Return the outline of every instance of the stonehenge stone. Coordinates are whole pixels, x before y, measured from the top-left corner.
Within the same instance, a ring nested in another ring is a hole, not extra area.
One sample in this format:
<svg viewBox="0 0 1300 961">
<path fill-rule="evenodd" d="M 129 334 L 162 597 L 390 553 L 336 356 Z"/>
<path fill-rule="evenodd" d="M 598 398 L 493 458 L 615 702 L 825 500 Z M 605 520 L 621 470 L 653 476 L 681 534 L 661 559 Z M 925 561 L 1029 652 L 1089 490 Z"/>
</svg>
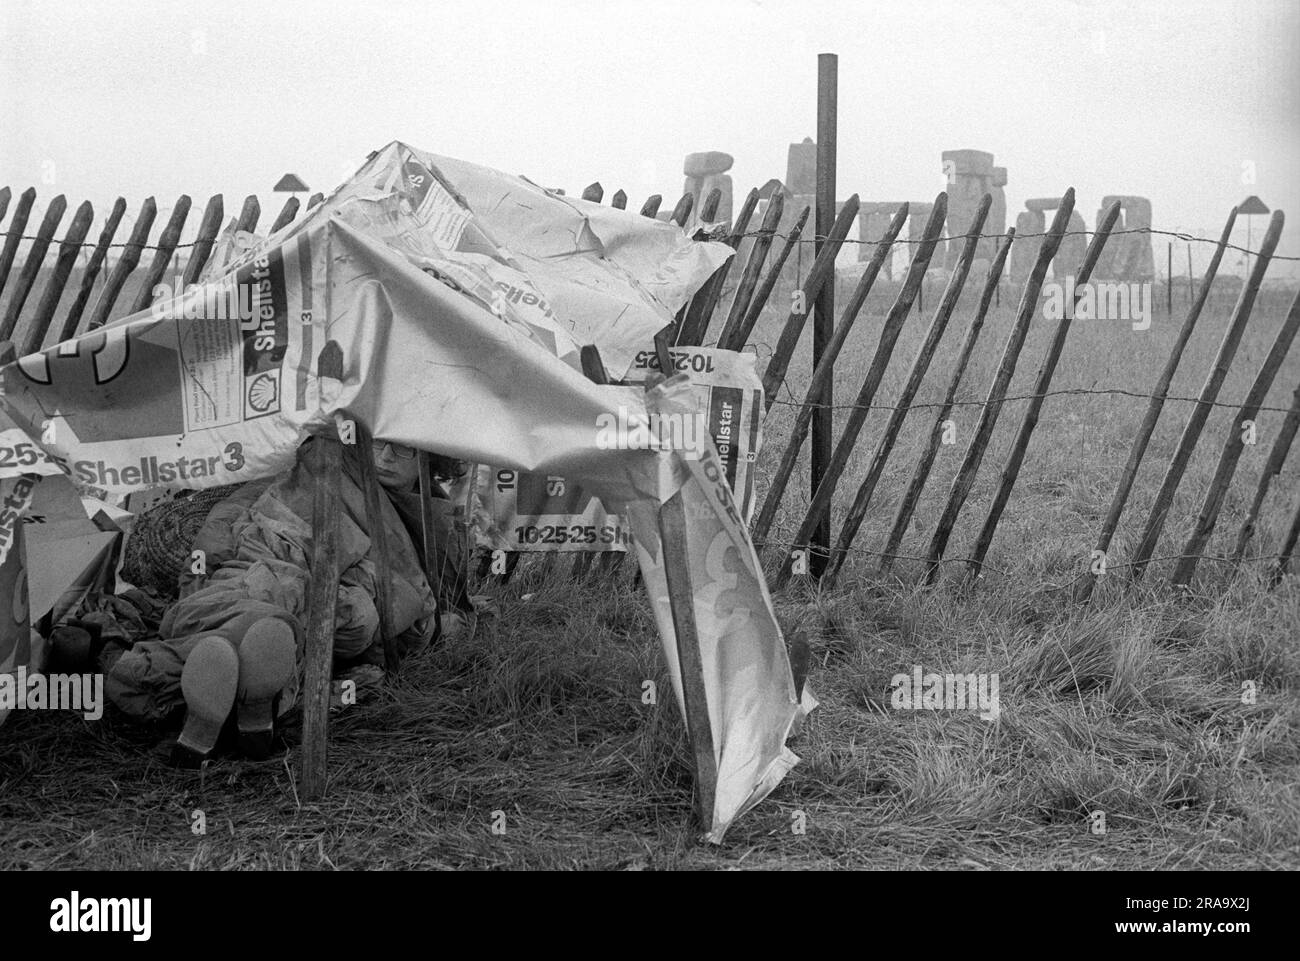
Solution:
<svg viewBox="0 0 1300 961">
<path fill-rule="evenodd" d="M 970 149 L 944 151 L 941 156 L 947 182 L 946 191 L 948 196 L 947 233 L 948 238 L 958 238 L 968 233 L 984 194 L 991 196 L 990 210 L 981 233 L 995 236 L 1005 231 L 1006 211 L 1005 198 L 1006 168 L 994 167 L 992 153 Z M 950 239 L 946 246 L 944 261 L 947 269 L 951 271 L 959 260 L 963 244 Z M 977 259 L 991 260 L 996 251 L 997 240 L 991 237 L 979 241 L 976 254 Z"/>
<path fill-rule="evenodd" d="M 1066 277 L 1078 277 L 1087 247 L 1088 237 L 1084 235 L 1086 225 L 1081 215 L 1076 210 L 1071 212 L 1064 237 L 1052 262 L 1052 270 L 1053 278 L 1062 283 Z"/>
<path fill-rule="evenodd" d="M 802 143 L 789 145 L 786 177 L 784 183 L 793 194 L 814 196 L 816 192 L 816 145 L 812 139 L 806 137 Z"/>
<path fill-rule="evenodd" d="M 1120 280 L 1128 282 L 1153 282 L 1155 277 L 1154 256 L 1150 235 L 1145 233 L 1118 233 L 1122 231 L 1150 229 L 1152 221 L 1152 208 L 1148 198 L 1130 195 L 1109 195 L 1104 197 L 1098 215 L 1099 224 L 1106 208 L 1118 200 L 1121 205 L 1120 216 L 1113 227 L 1111 236 L 1102 252 L 1094 276 L 1100 280 Z"/>
<path fill-rule="evenodd" d="M 1022 286 L 1028 278 L 1038 255 L 1043 239 L 1040 235 L 1046 231 L 1046 219 L 1042 210 L 1029 209 L 1018 213 L 1016 223 L 1016 238 L 1009 253 L 1011 282 L 1017 286 Z"/>
<path fill-rule="evenodd" d="M 730 170 L 734 163 L 734 158 L 729 154 L 719 151 L 702 151 L 688 154 L 685 158 L 683 172 L 685 176 L 693 178 L 701 178 L 714 174 L 722 174 Z"/>
</svg>

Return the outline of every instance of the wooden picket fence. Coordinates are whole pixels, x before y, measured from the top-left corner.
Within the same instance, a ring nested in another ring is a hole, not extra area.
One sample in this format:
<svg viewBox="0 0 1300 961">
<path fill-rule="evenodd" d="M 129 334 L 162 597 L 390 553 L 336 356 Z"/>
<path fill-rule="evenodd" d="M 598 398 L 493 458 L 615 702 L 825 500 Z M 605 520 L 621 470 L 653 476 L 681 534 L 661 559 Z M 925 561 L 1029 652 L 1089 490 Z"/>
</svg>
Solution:
<svg viewBox="0 0 1300 961">
<path fill-rule="evenodd" d="M 823 568 L 821 583 L 833 586 L 853 546 L 903 424 L 964 290 L 992 199 L 985 195 L 965 235 L 943 238 L 948 197 L 941 193 L 931 208 L 902 283 L 885 317 L 875 351 L 829 460 L 813 477 L 813 496 L 792 543 L 778 545 L 767 540 L 841 350 L 909 215 L 904 203 L 876 246 L 813 371 L 751 531 L 761 555 L 782 550 L 771 584 L 782 589 L 797 573 Z M 1126 568 L 1129 583 L 1139 582 L 1150 563 L 1172 503 L 1212 408 L 1226 405 L 1218 397 L 1245 330 L 1280 237 L 1284 216 L 1275 211 L 1249 270 L 1215 358 L 1166 471 L 1133 558 L 1121 565 L 1108 562 L 1108 551 L 1185 348 L 1206 303 L 1226 249 L 1237 215 L 1232 209 L 1167 360 L 1147 397 L 1148 405 L 1083 576 L 1075 584 L 1075 596 L 1086 601 L 1102 576 Z M 759 196 L 756 190 L 749 193 L 725 239 L 735 249 L 746 236 L 755 239 L 728 309 L 716 309 L 734 260 L 720 268 L 660 339 L 682 347 L 712 343 L 729 350 L 744 350 L 792 249 L 801 242 L 807 207 L 764 272 L 783 212 L 783 194 L 774 193 L 757 232 L 746 233 Z M 928 582 L 937 579 L 954 528 L 971 491 L 1004 404 L 1050 267 L 1066 235 L 1075 200 L 1073 188 L 1065 192 L 1039 247 L 979 417 L 924 555 Z M 871 457 L 833 548 L 818 550 L 813 533 L 829 521 L 834 496 L 856 446 L 907 316 L 917 304 L 935 249 L 944 240 L 964 245 Z M 985 276 L 977 307 L 967 323 L 941 405 L 934 406 L 926 441 L 897 508 L 883 550 L 878 552 L 880 574 L 889 574 L 933 466 L 947 420 L 992 301 L 998 296 L 1015 229 L 1004 234 Z M 1018 477 L 1071 328 L 1073 312 L 1066 310 L 1056 326 L 1028 397 L 1010 451 L 970 555 L 956 560 L 979 574 Z M 1230 429 L 1191 536 L 1175 556 L 1172 584 L 1187 589 L 1215 528 L 1244 445 L 1240 430 Z M 1300 385 L 1273 443 L 1229 560 L 1240 565 L 1274 479 L 1280 474 L 1300 424 Z M 1232 422 L 1235 426 L 1255 419 L 1300 327 L 1300 299 L 1296 297 Z M 834 263 L 860 207 L 856 194 L 844 202 L 803 282 L 797 304 L 813 304 L 825 285 L 834 282 Z M 797 307 L 788 313 L 762 378 L 769 410 L 777 399 L 809 314 Z M 1120 216 L 1117 201 L 1102 214 L 1074 283 L 1080 297 Z M 1300 508 L 1296 509 L 1268 577 L 1274 585 L 1287 572 L 1300 540 Z M 675 208 L 673 221 L 684 224 L 692 199 L 688 193 Z M 700 221 L 710 223 L 717 201 L 716 191 L 706 199 Z M 600 202 L 604 190 L 596 182 L 583 192 L 584 199 Z M 721 322 L 714 341 L 706 339 L 716 316 Z M 642 212 L 654 215 L 660 198 L 656 195 Z M 626 204 L 625 194 L 617 192 L 615 206 Z"/>
<path fill-rule="evenodd" d="M 879 573 L 889 573 L 936 458 L 940 437 L 993 300 L 998 297 L 1014 229 L 1002 236 L 966 326 L 941 405 L 913 403 L 963 293 L 991 201 L 985 197 L 965 235 L 943 238 L 948 197 L 941 193 L 932 206 L 830 459 L 814 479 L 813 497 L 792 543 L 777 544 L 768 537 L 842 347 L 895 244 L 909 215 L 904 203 L 873 251 L 816 364 L 751 531 L 760 553 L 782 552 L 772 585 L 781 589 L 798 571 L 819 569 L 824 583 L 833 585 L 850 553 L 909 409 L 932 408 L 928 434 L 879 555 Z M 11 342 L 21 357 L 146 308 L 180 250 L 187 250 L 182 283 L 195 283 L 212 252 L 225 218 L 221 194 L 208 200 L 193 242 L 179 243 L 192 201 L 182 195 L 152 244 L 149 237 L 158 213 L 153 197 L 145 201 L 126 242 L 114 242 L 127 203 L 118 197 L 94 243 L 86 242 L 95 214 L 89 202 L 78 207 L 61 241 L 54 237 L 68 207 L 63 195 L 52 200 L 34 234 L 26 233 L 37 192 L 29 188 L 18 197 L 0 249 L 0 299 L 23 240 L 32 241 L 0 318 L 0 343 Z M 654 342 L 661 370 L 671 370 L 671 349 L 709 345 L 743 351 L 804 232 L 811 211 L 806 206 L 784 237 L 779 232 L 785 198 L 774 192 L 757 228 L 749 230 L 760 199 L 751 189 L 730 226 L 695 232 L 696 239 L 719 239 L 738 251 L 744 239 L 753 239 L 742 267 L 732 258 L 709 279 Z M 1067 190 L 1042 241 L 977 421 L 923 559 L 929 580 L 934 581 L 999 419 L 1048 271 L 1067 229 L 1075 192 Z M 917 305 L 936 246 L 959 241 L 963 247 L 857 490 L 837 539 L 813 567 L 814 531 L 829 522 L 831 504 L 878 392 L 905 320 Z M 1280 235 L 1284 217 L 1275 211 L 1231 316 L 1218 351 L 1142 529 L 1141 543 L 1127 567 L 1129 581 L 1138 581 L 1149 564 L 1179 484 L 1237 351 Z M 709 824 L 716 776 L 685 557 L 666 557 L 687 705 L 687 727 L 696 769 L 696 812 L 702 824 Z M 335 576 L 313 578 L 304 697 L 303 795 L 310 798 L 323 795 Z M 1236 218 L 1233 209 L 1167 361 L 1149 394 L 1146 412 L 1096 541 L 1093 558 L 1105 558 L 1188 340 L 1206 302 Z M 788 311 L 762 377 L 769 411 L 782 388 L 812 306 L 827 285 L 860 207 L 856 194 L 840 207 Z M 971 556 L 958 560 L 978 573 L 1012 493 L 1070 330 L 1070 310 L 1056 324 L 1027 403 Z M 357 423 L 351 441 L 326 436 L 313 452 L 317 485 L 313 569 L 329 573 L 338 564 L 334 544 L 338 506 L 333 496 L 344 442 L 359 445 L 368 503 L 378 497 L 365 424 Z M 1217 522 L 1244 445 L 1238 430 L 1230 431 L 1192 534 L 1178 555 L 1172 582 L 1187 587 Z M 1272 482 L 1281 470 L 1300 424 L 1300 390 L 1298 386 L 1239 531 L 1232 559 L 1240 564 Z M 1300 301 L 1297 296 L 1237 410 L 1234 425 L 1257 415 L 1300 327 Z M 1118 202 L 1105 211 L 1088 246 L 1075 286 L 1086 285 L 1119 216 Z M 566 577 L 618 577 L 625 554 L 575 555 Z M 1274 584 L 1286 573 L 1300 537 L 1300 509 L 1296 510 L 1269 575 Z M 667 553 L 684 550 L 684 516 L 669 501 L 660 527 Z M 82 248 L 92 249 L 72 301 L 57 323 L 60 304 Z M 232 223 L 239 230 L 255 232 L 261 212 L 257 198 L 250 195 Z M 25 312 L 50 249 L 57 243 L 54 266 L 32 310 Z M 599 357 L 591 347 L 583 350 L 584 373 L 595 382 L 607 382 Z M 147 251 L 152 252 L 134 297 L 119 304 L 120 294 Z M 703 200 L 697 223 L 711 226 L 721 196 L 715 189 Z M 682 227 L 690 220 L 694 197 L 684 194 L 668 219 Z M 1075 593 L 1085 601 L 1108 566 L 1095 564 Z M 528 576 L 558 575 L 559 556 L 545 553 Z M 791 653 L 799 686 L 806 672 L 807 646 L 796 639 Z M 271 226 L 272 233 L 295 220 L 300 202 L 291 197 Z M 335 376 L 342 356 L 327 347 L 319 359 L 321 376 Z M 494 575 L 485 556 L 478 576 L 509 580 L 521 556 L 512 554 L 502 575 Z M 654 194 L 639 208 L 642 215 L 656 218 L 663 198 Z M 582 192 L 583 199 L 600 203 L 605 192 L 597 182 Z M 12 190 L 0 187 L 0 224 L 10 208 Z M 95 292 L 111 248 L 122 251 Z M 733 269 L 741 270 L 729 302 L 721 306 Z M 621 189 L 610 198 L 613 206 L 626 209 L 628 196 Z M 386 660 L 391 673 L 399 666 L 390 644 Z M 380 597 L 381 620 L 387 620 L 387 602 Z M 421 480 L 427 484 L 428 464 L 422 459 Z M 315 193 L 306 209 L 323 200 Z"/>
</svg>

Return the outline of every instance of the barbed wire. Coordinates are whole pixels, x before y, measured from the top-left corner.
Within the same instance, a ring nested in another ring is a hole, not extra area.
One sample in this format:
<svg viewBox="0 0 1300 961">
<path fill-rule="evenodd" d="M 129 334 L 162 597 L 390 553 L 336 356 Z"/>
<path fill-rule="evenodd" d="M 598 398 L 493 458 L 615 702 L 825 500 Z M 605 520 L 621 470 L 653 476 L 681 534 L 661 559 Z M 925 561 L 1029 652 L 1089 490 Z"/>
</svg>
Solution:
<svg viewBox="0 0 1300 961">
<path fill-rule="evenodd" d="M 1112 237 L 1127 234 L 1145 234 L 1151 236 L 1164 236 L 1187 242 L 1207 243 L 1216 245 L 1220 243 L 1219 239 L 1153 228 L 1125 228 L 1110 231 L 1108 236 Z M 892 241 L 855 239 L 844 238 L 840 243 L 870 246 L 893 245 L 916 245 L 928 243 L 924 238 L 898 238 Z M 938 238 L 934 243 L 956 242 L 974 238 L 996 240 L 1007 240 L 1006 234 L 971 234 L 967 233 Z M 1234 244 L 1228 243 L 1223 245 L 1225 250 L 1233 250 L 1259 257 L 1260 251 Z M 1013 241 L 1052 236 L 1049 231 L 1035 233 L 1015 234 Z M 803 244 L 828 242 L 828 235 L 814 235 L 809 238 L 800 238 L 795 242 Z M 1086 229 L 1079 231 L 1063 231 L 1061 237 L 1074 236 L 1090 237 L 1100 232 Z M 773 232 L 763 231 L 745 231 L 740 237 L 774 236 L 780 234 L 778 230 Z M 1288 261 L 1300 261 L 1300 256 L 1287 256 L 1273 254 L 1269 260 Z"/>
<path fill-rule="evenodd" d="M 1111 237 L 1127 234 L 1144 234 L 1152 236 L 1164 236 L 1188 242 L 1219 244 L 1218 239 L 1153 228 L 1126 228 L 1109 232 Z M 211 240 L 197 240 L 176 244 L 170 247 L 150 243 L 114 242 L 105 245 L 107 249 L 135 247 L 141 250 L 176 250 L 192 248 L 202 243 L 215 243 L 218 238 L 214 236 Z M 1006 240 L 1006 234 L 959 234 L 937 239 L 934 243 L 957 242 L 972 238 L 995 240 Z M 728 233 L 728 237 L 751 238 L 778 235 L 780 230 L 772 231 L 747 231 L 737 235 Z M 840 243 L 873 246 L 879 246 L 887 243 L 883 240 L 846 239 Z M 898 238 L 888 243 L 893 245 L 915 245 L 927 243 L 924 238 Z M 67 243 L 54 237 L 42 238 L 38 235 L 20 234 L 19 240 L 44 240 L 62 246 Z M 1229 243 L 1224 245 L 1225 250 L 1234 250 L 1253 256 L 1260 256 L 1260 251 Z M 800 238 L 795 241 L 801 245 L 827 242 L 826 235 L 814 235 L 809 238 Z M 1015 241 L 1051 236 L 1050 232 L 1015 234 Z M 1093 236 L 1099 231 L 1085 230 L 1079 231 L 1064 231 L 1061 236 Z M 1273 254 L 1269 260 L 1300 262 L 1300 256 L 1288 256 Z M 72 246 L 85 247 L 98 247 L 98 242 L 82 241 Z M 10 238 L 11 231 L 0 231 L 0 237 Z"/>
<path fill-rule="evenodd" d="M 808 403 L 777 398 L 771 400 L 774 405 L 803 408 L 846 410 L 884 410 L 891 411 L 966 406 L 984 406 L 1014 401 L 1039 399 L 1063 395 L 1121 395 L 1135 398 L 1156 399 L 1159 395 L 1118 388 L 1067 388 L 1036 393 L 1005 396 L 994 400 L 975 400 L 919 403 L 906 405 L 873 404 L 865 405 Z M 1201 403 L 1213 407 L 1242 408 L 1241 402 L 1217 401 L 1204 401 L 1197 397 L 1175 396 L 1163 396 L 1162 401 Z M 1262 405 L 1257 408 L 1258 412 L 1268 412 L 1291 413 L 1291 408 L 1266 406 Z"/>
</svg>

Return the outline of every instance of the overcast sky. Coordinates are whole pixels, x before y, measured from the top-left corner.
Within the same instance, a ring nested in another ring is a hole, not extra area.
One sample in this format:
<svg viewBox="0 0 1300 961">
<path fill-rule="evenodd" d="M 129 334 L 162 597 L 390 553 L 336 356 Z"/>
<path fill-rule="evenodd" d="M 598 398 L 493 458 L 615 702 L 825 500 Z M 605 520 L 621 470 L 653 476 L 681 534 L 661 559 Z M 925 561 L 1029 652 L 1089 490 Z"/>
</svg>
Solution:
<svg viewBox="0 0 1300 961">
<path fill-rule="evenodd" d="M 0 185 L 37 187 L 41 204 L 58 192 L 104 209 L 120 193 L 134 209 L 151 192 L 165 209 L 184 191 L 199 205 L 223 191 L 228 215 L 255 191 L 272 217 L 283 201 L 269 190 L 286 170 L 298 173 L 314 191 L 334 188 L 369 152 L 392 140 L 485 164 L 574 192 L 598 178 L 610 193 L 622 186 L 634 206 L 656 191 L 670 204 L 682 192 L 682 157 L 691 150 L 718 149 L 732 153 L 736 195 L 784 173 L 787 145 L 815 133 L 817 53 L 839 53 L 839 193 L 869 200 L 928 200 L 945 185 L 939 152 L 957 147 L 987 150 L 1009 171 L 1008 206 L 1011 222 L 1027 196 L 1057 195 L 1073 184 L 1089 228 L 1103 194 L 1143 194 L 1153 201 L 1155 226 L 1217 236 L 1230 206 L 1252 193 L 1300 219 L 1300 4 L 1293 0 L 896 0 L 889 2 L 750 0 L 671 2 L 372 2 L 50 2 L 3 0 L 0 4 Z M 1300 222 L 1291 221 L 1279 252 L 1300 256 Z"/>
</svg>

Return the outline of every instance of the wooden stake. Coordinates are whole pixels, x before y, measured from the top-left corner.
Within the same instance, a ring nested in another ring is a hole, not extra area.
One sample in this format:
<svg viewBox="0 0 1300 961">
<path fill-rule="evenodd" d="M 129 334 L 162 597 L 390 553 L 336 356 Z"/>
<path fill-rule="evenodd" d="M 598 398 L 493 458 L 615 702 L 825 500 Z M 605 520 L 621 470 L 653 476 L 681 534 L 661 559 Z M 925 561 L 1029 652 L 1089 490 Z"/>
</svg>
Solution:
<svg viewBox="0 0 1300 961">
<path fill-rule="evenodd" d="M 300 204 L 299 200 L 295 197 L 291 196 L 284 206 L 279 214 L 274 221 L 270 232 L 273 234 L 279 231 L 283 227 L 292 222 L 297 214 Z"/>
<path fill-rule="evenodd" d="M 736 291 L 728 315 L 718 339 L 718 346 L 723 349 L 736 349 L 732 344 L 738 335 L 738 330 L 761 274 L 763 265 L 780 223 L 783 210 L 783 194 L 778 191 L 773 194 L 756 237 Z"/>
<path fill-rule="evenodd" d="M 837 484 L 869 413 L 870 406 L 886 369 L 903 324 L 910 311 L 943 230 L 947 207 L 947 193 L 940 193 L 936 199 L 925 227 L 921 244 L 916 248 L 902 287 L 884 322 L 875 353 L 827 468 L 814 493 L 806 515 L 794 540 L 791 551 L 810 548 L 815 529 L 829 514 Z M 814 569 L 810 558 L 809 570 Z"/>
<path fill-rule="evenodd" d="M 942 441 L 945 422 L 951 412 L 961 380 L 985 320 L 991 299 L 996 298 L 1002 272 L 1015 235 L 1014 227 L 1009 229 L 989 268 L 978 308 L 965 333 L 943 403 L 936 413 L 925 447 L 917 461 L 912 477 L 901 501 L 881 558 L 880 573 L 887 574 L 891 569 L 895 555 L 901 543 Z M 838 554 L 830 571 L 832 584 L 847 555 Z"/>
<path fill-rule="evenodd" d="M 819 363 L 814 371 L 780 461 L 753 529 L 753 537 L 757 541 L 766 537 L 796 463 L 811 424 L 816 404 L 826 381 L 833 376 L 833 365 L 884 263 L 891 251 L 893 242 L 908 219 L 908 206 L 905 202 L 898 210 L 872 256 Z"/>
<path fill-rule="evenodd" d="M 582 192 L 581 197 L 584 200 L 596 203 L 600 203 L 603 197 L 603 187 L 598 181 L 587 186 Z"/>
<path fill-rule="evenodd" d="M 1070 187 L 1062 198 L 1023 290 L 1015 321 L 1004 346 L 997 370 L 957 474 L 951 485 L 948 498 L 927 550 L 927 579 L 932 581 L 936 575 L 953 527 L 973 484 L 998 416 L 1032 320 L 1039 307 L 1040 292 L 1049 266 L 1057 252 L 1074 207 L 1074 190 Z"/>
<path fill-rule="evenodd" d="M 1212 534 L 1238 462 L 1245 446 L 1244 437 L 1248 429 L 1253 431 L 1255 420 L 1276 375 L 1282 365 L 1300 327 L 1300 294 L 1297 294 L 1287 315 L 1258 371 L 1245 400 L 1230 424 L 1217 467 L 1193 529 L 1181 552 L 1172 579 L 1174 586 L 1185 587 L 1189 585 L 1200 557 Z"/>
<path fill-rule="evenodd" d="M 183 272 L 182 283 L 187 286 L 196 283 L 209 257 L 224 218 L 223 195 L 217 194 L 210 198 L 205 208 L 195 241 Z"/>
<path fill-rule="evenodd" d="M 1290 561 L 1293 556 L 1300 541 L 1300 505 L 1299 503 L 1290 524 L 1277 560 L 1271 570 L 1269 580 L 1271 586 L 1275 587 L 1288 572 Z"/>
<path fill-rule="evenodd" d="M 640 211 L 640 215 L 650 218 L 655 219 L 662 201 L 662 196 L 658 194 L 653 194 L 644 203 Z"/>
<path fill-rule="evenodd" d="M 342 474 L 342 447 L 336 428 L 332 426 L 315 438 L 306 467 L 312 484 L 313 496 L 311 577 L 308 589 L 307 617 L 303 688 L 303 731 L 301 749 L 301 792 L 304 800 L 316 800 L 324 796 L 327 784 L 328 714 L 333 655 L 335 615 L 339 582 L 338 540 L 340 509 L 339 491 Z M 338 342 L 327 341 L 318 359 L 318 378 L 341 380 L 343 376 L 343 357 Z"/>
<path fill-rule="evenodd" d="M 694 764 L 696 815 L 704 831 L 711 829 L 717 782 L 717 766 L 694 609 L 695 597 L 690 575 L 686 519 L 680 490 L 660 507 L 659 529 L 680 670 L 687 729 Z"/>
<path fill-rule="evenodd" d="M 805 206 L 785 241 L 776 259 L 770 267 L 768 273 L 751 300 L 739 327 L 732 341 L 732 349 L 739 351 L 744 349 L 763 310 L 766 306 L 772 291 L 775 287 L 791 252 L 800 241 L 808 219 L 811 214 L 811 207 Z M 770 410 L 771 402 L 770 398 L 766 405 Z"/>
<path fill-rule="evenodd" d="M 1244 332 L 1263 278 L 1279 239 L 1284 220 L 1283 212 L 1274 210 L 1258 255 L 1254 260 L 1246 283 L 1242 289 L 1210 372 L 1185 426 L 1175 453 L 1166 469 L 1161 485 L 1144 526 L 1142 536 L 1129 570 L 1133 583 L 1140 580 L 1157 544 L 1174 497 L 1192 453 L 1215 402 Z"/>
<path fill-rule="evenodd" d="M 311 195 L 307 204 L 307 210 L 309 211 L 319 204 L 323 202 L 325 196 L 320 191 Z"/>
<path fill-rule="evenodd" d="M 693 195 L 689 193 L 685 193 L 678 201 L 670 217 L 670 222 L 675 224 L 680 227 L 684 227 L 690 215 L 694 201 Z"/>
<path fill-rule="evenodd" d="M 93 291 L 94 283 L 101 269 L 126 207 L 125 198 L 118 197 L 102 229 L 87 266 L 83 272 L 79 289 L 71 307 L 56 337 L 56 344 L 72 338 L 75 334 L 85 308 Z"/>
<path fill-rule="evenodd" d="M 66 209 L 66 198 L 59 194 L 47 209 L 19 276 L 6 310 L 3 321 L 0 325 L 0 341 L 11 340 L 24 304 L 34 284 L 57 227 Z"/>
<path fill-rule="evenodd" d="M 148 197 L 144 203 L 125 248 L 113 268 L 90 316 L 87 329 L 94 330 L 104 325 L 108 320 L 115 302 L 127 278 L 137 265 L 157 212 L 154 197 Z"/>
<path fill-rule="evenodd" d="M 768 410 L 776 397 L 812 306 L 825 283 L 834 281 L 834 261 L 856 217 L 859 206 L 858 194 L 854 194 L 844 204 L 802 288 L 803 300 L 802 309 L 791 310 L 764 374 L 763 382 Z"/>
<path fill-rule="evenodd" d="M 37 193 L 34 188 L 29 187 L 20 196 L 8 229 L 3 248 L 0 248 L 0 294 L 2 294 L 19 246 L 22 240 Z"/>
<path fill-rule="evenodd" d="M 924 378 L 964 287 L 992 201 L 991 195 L 985 193 L 969 227 L 964 246 L 913 362 L 907 378 L 875 449 L 869 467 L 846 517 L 832 556 L 835 572 L 839 570 L 866 515 L 870 502 L 907 413 Z M 782 568 L 781 575 L 788 578 L 788 565 Z"/>
<path fill-rule="evenodd" d="M 161 283 L 180 237 L 191 205 L 191 198 L 187 195 L 182 195 L 178 200 L 158 241 L 154 258 L 147 271 L 129 313 L 133 314 L 148 308 L 154 301 L 153 293 L 155 286 Z"/>
<path fill-rule="evenodd" d="M 971 574 L 978 574 L 1016 480 L 1039 416 L 1073 319 L 1073 305 L 1066 305 L 1072 308 L 1063 312 L 1063 316 L 1059 319 L 1046 355 L 1038 372 L 1034 387 L 1002 475 L 999 486 L 973 550 L 970 564 Z M 1087 283 L 1120 212 L 1120 203 L 1116 200 L 1105 212 L 1088 248 L 1076 282 L 1078 288 Z"/>
<path fill-rule="evenodd" d="M 1292 404 L 1274 441 L 1269 457 L 1261 474 L 1254 497 L 1240 528 L 1232 558 L 1238 565 L 1243 557 L 1247 543 L 1254 534 L 1256 523 L 1273 478 L 1280 474 L 1292 443 L 1300 426 L 1300 385 L 1293 393 Z"/>
<path fill-rule="evenodd" d="M 735 257 L 733 256 L 718 268 L 692 299 L 686 310 L 676 343 L 683 346 L 698 346 L 703 343 L 721 290 L 724 285 Z M 732 231 L 726 242 L 733 250 L 738 249 L 757 203 L 758 191 L 753 188 L 741 208 Z"/>
<path fill-rule="evenodd" d="M 611 197 L 611 206 L 616 209 L 625 209 L 627 202 L 627 195 L 621 188 Z"/>
<path fill-rule="evenodd" d="M 1231 211 L 1207 269 L 1197 297 L 1193 302 L 1178 334 L 1170 354 L 1149 399 L 1146 411 L 1130 449 L 1129 455 L 1100 531 L 1092 556 L 1104 560 L 1161 412 L 1182 355 L 1205 304 L 1228 244 L 1237 216 L 1237 207 Z M 1097 579 L 1098 575 L 1083 581 L 1080 586 L 1079 599 L 1086 601 L 1091 595 Z M 1096 570 L 1105 570 L 1099 565 Z"/>
<path fill-rule="evenodd" d="M 93 220 L 93 208 L 89 201 L 85 201 L 79 207 L 59 249 L 54 270 L 47 282 L 36 310 L 29 323 L 21 352 L 24 356 L 40 350 L 50 326 L 59 301 L 76 262 L 83 242 Z"/>
</svg>

